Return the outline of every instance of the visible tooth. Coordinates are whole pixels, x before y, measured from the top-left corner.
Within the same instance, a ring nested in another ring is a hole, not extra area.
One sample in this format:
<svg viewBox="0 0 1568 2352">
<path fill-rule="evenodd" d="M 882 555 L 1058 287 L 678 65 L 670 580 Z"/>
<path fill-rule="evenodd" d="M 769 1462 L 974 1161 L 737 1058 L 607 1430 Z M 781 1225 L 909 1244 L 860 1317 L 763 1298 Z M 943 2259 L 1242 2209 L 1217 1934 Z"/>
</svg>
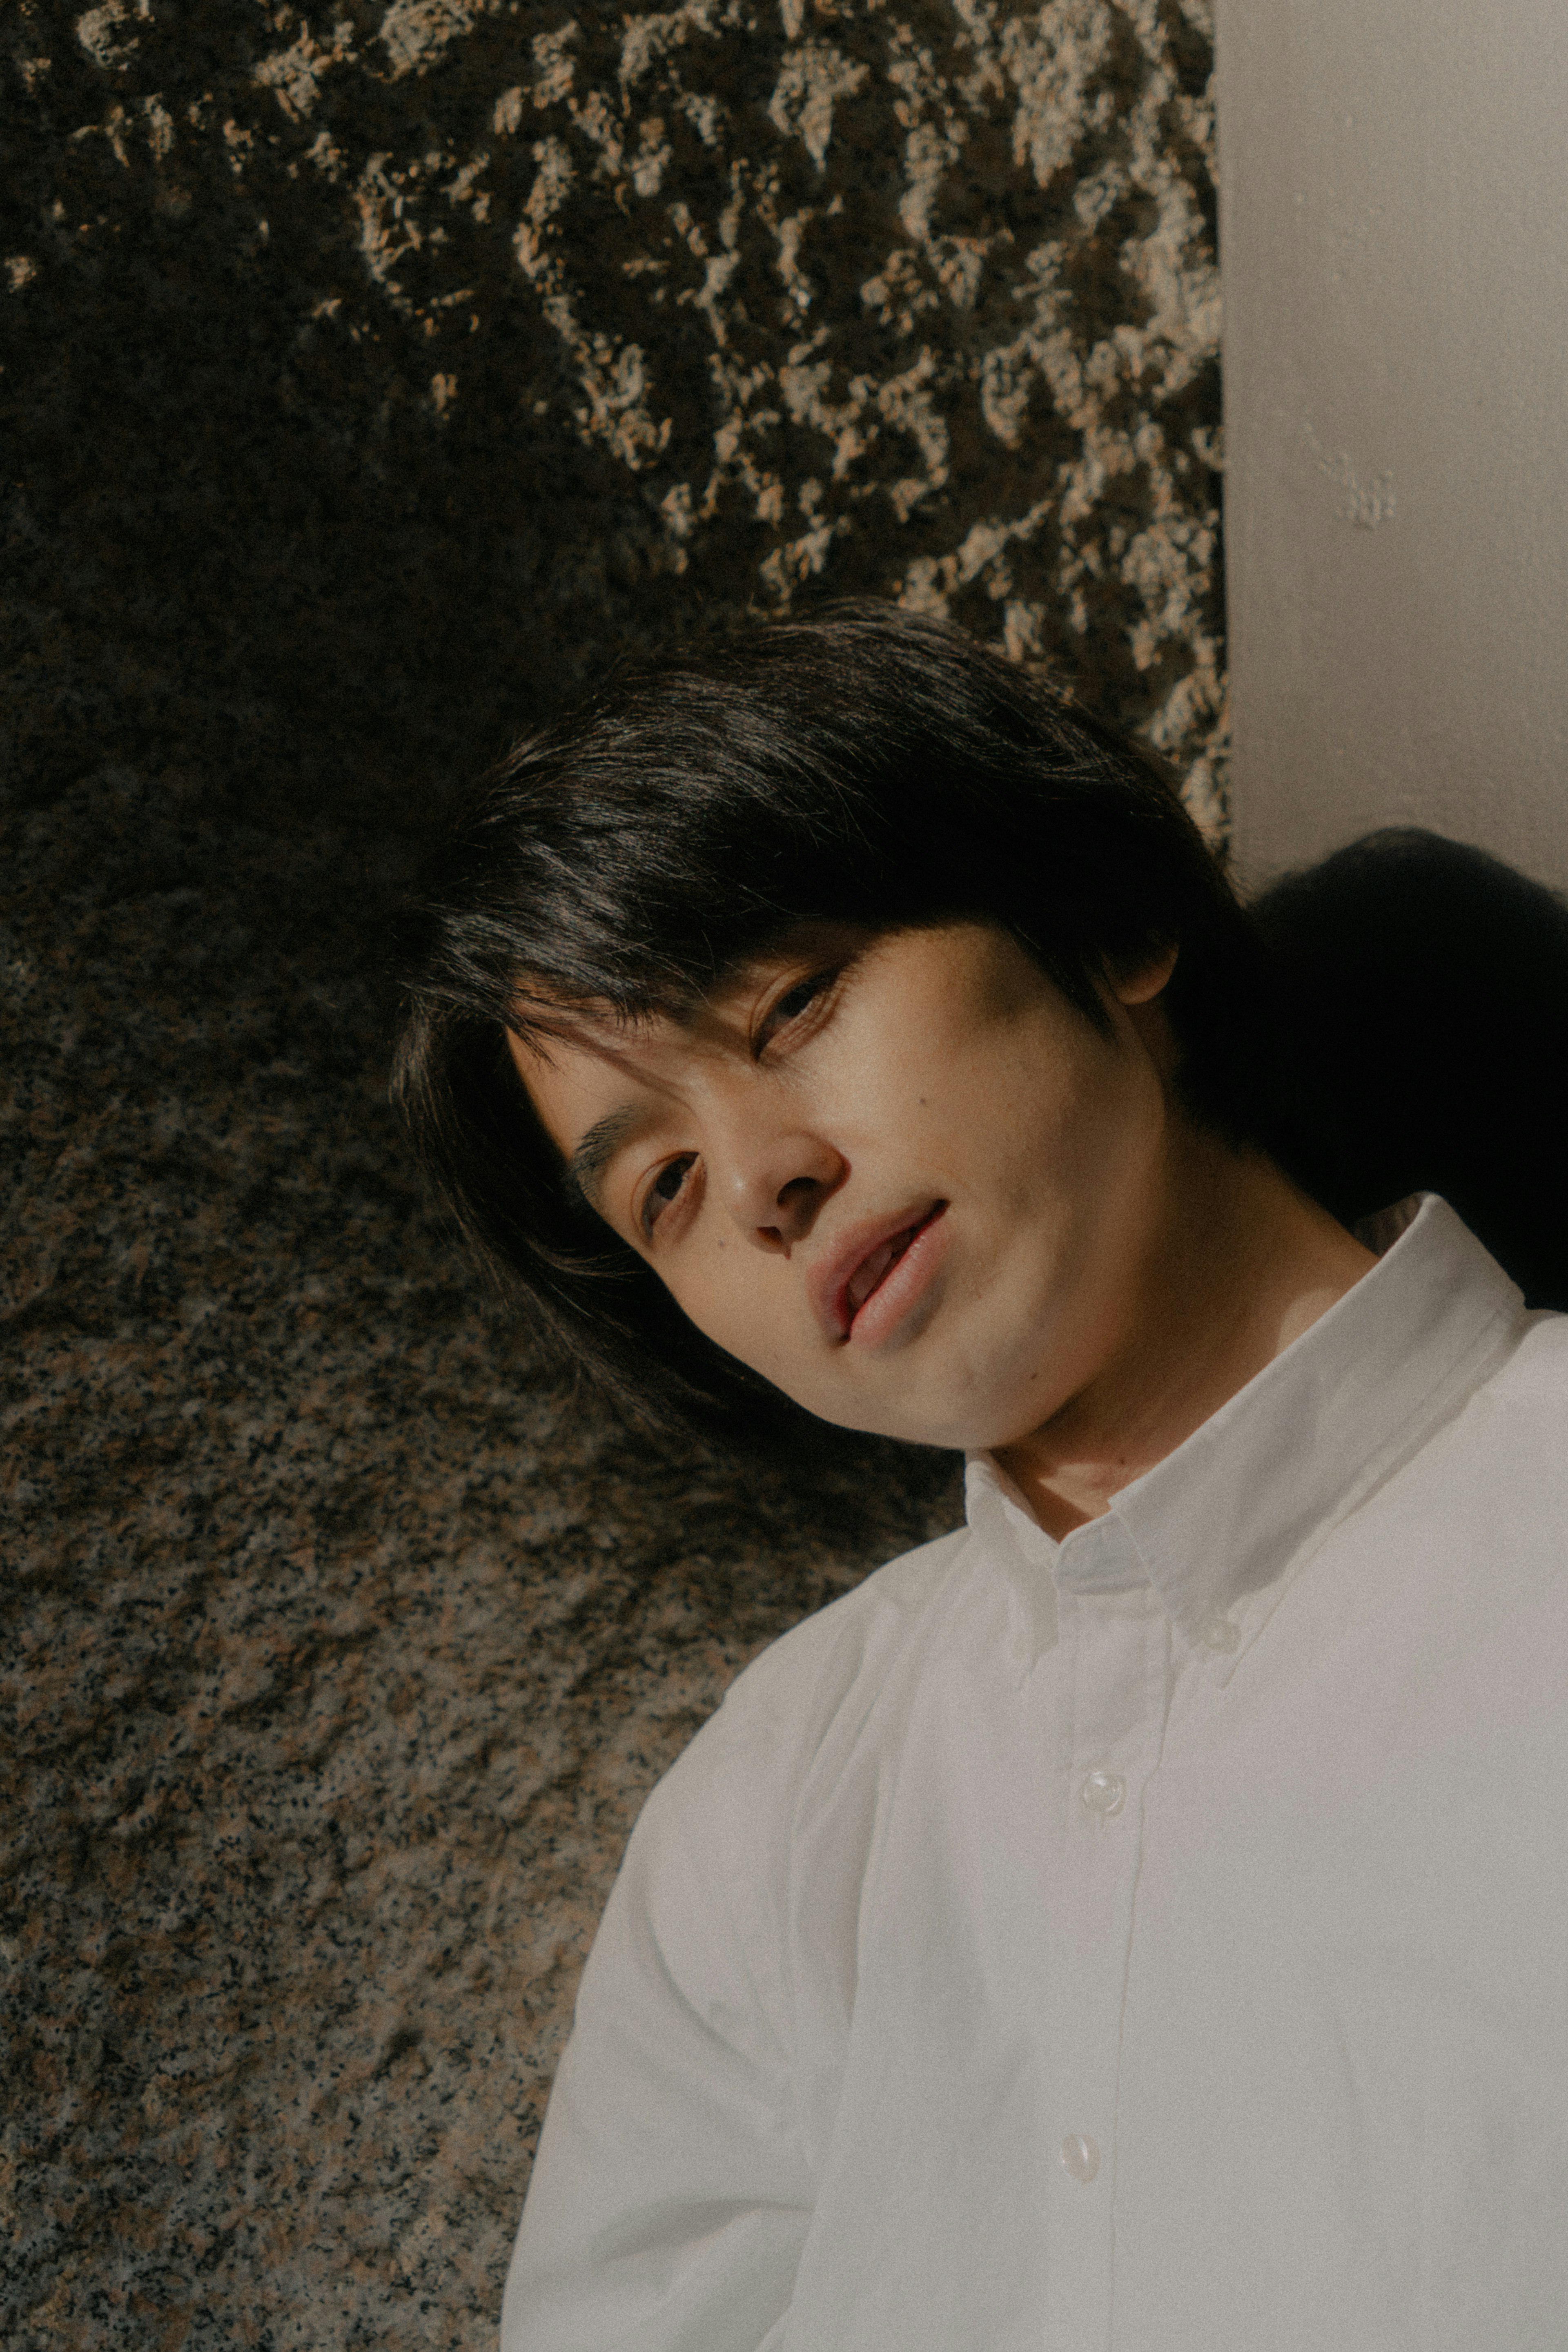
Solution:
<svg viewBox="0 0 1568 2352">
<path fill-rule="evenodd" d="M 883 1277 L 897 1251 L 896 1238 L 883 1244 L 863 1263 L 851 1281 L 847 1294 L 852 1311 L 857 1310 Z"/>
</svg>

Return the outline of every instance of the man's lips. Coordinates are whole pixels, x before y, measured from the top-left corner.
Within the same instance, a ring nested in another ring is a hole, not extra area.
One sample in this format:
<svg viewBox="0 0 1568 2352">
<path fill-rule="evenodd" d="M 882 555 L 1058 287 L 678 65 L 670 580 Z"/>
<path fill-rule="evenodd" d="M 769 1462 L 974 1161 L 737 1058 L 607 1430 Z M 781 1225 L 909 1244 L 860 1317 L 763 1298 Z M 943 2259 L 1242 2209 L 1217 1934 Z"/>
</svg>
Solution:
<svg viewBox="0 0 1568 2352">
<path fill-rule="evenodd" d="M 918 1234 L 946 1210 L 946 1201 L 936 1201 L 852 1229 L 831 1256 L 809 1276 L 809 1288 L 819 1322 L 834 1341 L 846 1339 L 855 1318 Z"/>
</svg>

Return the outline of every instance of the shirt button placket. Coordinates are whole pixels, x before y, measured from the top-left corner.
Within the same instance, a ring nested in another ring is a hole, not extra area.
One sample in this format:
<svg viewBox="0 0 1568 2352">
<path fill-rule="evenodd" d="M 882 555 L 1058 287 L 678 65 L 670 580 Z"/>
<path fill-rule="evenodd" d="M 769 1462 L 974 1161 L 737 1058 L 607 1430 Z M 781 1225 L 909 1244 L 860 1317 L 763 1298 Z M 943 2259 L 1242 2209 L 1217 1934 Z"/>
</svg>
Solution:
<svg viewBox="0 0 1568 2352">
<path fill-rule="evenodd" d="M 1072 1727 L 1061 1759 L 1067 1773 L 1061 1869 L 1051 1941 L 1053 2110 L 1050 2135 L 1049 2236 L 1044 2341 L 1104 2347 L 1109 2331 L 1114 2246 L 1111 2202 L 1116 2170 L 1117 2076 L 1134 1898 L 1142 1834 L 1139 1790 L 1157 1755 L 1167 1686 L 1168 1622 L 1149 1588 L 1131 1586 L 1087 1593 L 1067 1588 L 1058 1593 L 1061 1655 Z"/>
</svg>

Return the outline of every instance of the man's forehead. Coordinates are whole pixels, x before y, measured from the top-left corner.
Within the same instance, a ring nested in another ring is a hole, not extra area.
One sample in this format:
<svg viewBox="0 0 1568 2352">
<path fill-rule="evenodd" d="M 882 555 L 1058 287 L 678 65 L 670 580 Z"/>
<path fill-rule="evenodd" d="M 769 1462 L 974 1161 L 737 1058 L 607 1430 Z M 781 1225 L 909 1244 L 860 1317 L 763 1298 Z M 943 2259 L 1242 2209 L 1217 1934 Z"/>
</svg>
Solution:
<svg viewBox="0 0 1568 2352">
<path fill-rule="evenodd" d="M 579 1084 L 593 1084 L 606 1076 L 633 1078 L 658 1086 L 679 1061 L 712 1048 L 744 1027 L 744 1013 L 727 992 L 681 1014 L 661 1011 L 629 1016 L 610 1007 L 521 1005 L 507 1033 L 509 1048 L 526 1083 L 543 1068 L 571 1076 Z"/>
<path fill-rule="evenodd" d="M 630 1014 L 605 1002 L 570 1003 L 543 990 L 520 992 L 507 1038 L 509 1052 L 542 1123 L 567 1160 L 574 1159 L 589 1129 L 609 1129 L 610 1114 L 626 1105 L 629 1116 L 619 1122 L 622 1137 L 631 1129 L 632 1099 L 645 1105 L 675 1096 L 707 1064 L 749 1055 L 757 1010 L 782 973 L 821 953 L 841 959 L 862 951 L 875 937 L 868 926 L 816 921 L 800 924 L 727 968 L 708 993 L 693 995 L 687 1007 Z"/>
<path fill-rule="evenodd" d="M 562 1157 L 570 1183 L 594 1206 L 597 1185 L 619 1146 L 657 1115 L 662 1105 L 676 1097 L 705 1047 L 692 1027 L 664 1015 L 633 1024 L 607 1016 L 602 1021 L 578 1015 L 507 1031 L 508 1051 L 542 1126 Z"/>
<path fill-rule="evenodd" d="M 552 1041 L 601 1055 L 645 1045 L 675 1045 L 701 1038 L 709 1030 L 728 1032 L 752 1010 L 757 1000 L 786 968 L 821 956 L 836 961 L 863 951 L 879 936 L 879 928 L 842 919 L 801 919 L 726 962 L 706 982 L 695 977 L 663 1003 L 632 1010 L 604 998 L 579 999 L 555 993 L 547 981 L 521 976 L 515 1003 L 515 1034 L 549 1052 Z"/>
</svg>

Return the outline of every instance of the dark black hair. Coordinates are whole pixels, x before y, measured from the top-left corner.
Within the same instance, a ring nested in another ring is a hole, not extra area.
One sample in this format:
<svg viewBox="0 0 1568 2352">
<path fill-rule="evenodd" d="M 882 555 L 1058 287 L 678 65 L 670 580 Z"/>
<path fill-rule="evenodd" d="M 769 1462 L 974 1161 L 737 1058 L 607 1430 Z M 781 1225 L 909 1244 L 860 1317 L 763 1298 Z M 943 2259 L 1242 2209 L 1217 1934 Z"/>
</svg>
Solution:
<svg viewBox="0 0 1568 2352">
<path fill-rule="evenodd" d="M 1276 1045 L 1267 1058 L 1270 1148 L 1301 1185 L 1347 1226 L 1416 1190 L 1438 1191 L 1518 1282 L 1530 1304 L 1568 1310 L 1568 908 L 1559 896 L 1481 851 L 1418 828 L 1380 830 L 1272 886 L 1250 908 L 1273 969 Z"/>
<path fill-rule="evenodd" d="M 678 648 L 657 663 L 622 669 L 576 711 L 523 742 L 486 782 L 445 847 L 415 921 L 394 1096 L 441 1193 L 486 1261 L 528 1300 L 541 1329 L 602 1391 L 655 1422 L 746 1433 L 779 1426 L 792 1409 L 689 1325 L 645 1263 L 572 1200 L 506 1048 L 505 1028 L 527 1029 L 526 997 L 606 1008 L 621 1018 L 685 1013 L 743 961 L 808 922 L 846 921 L 884 931 L 969 916 L 1009 930 L 1087 1022 L 1107 1024 L 1101 983 L 1176 943 L 1179 957 L 1164 997 L 1181 1055 L 1178 1085 L 1193 1115 L 1239 1145 L 1254 1138 L 1260 973 L 1256 943 L 1227 880 L 1164 768 L 1036 677 L 938 621 L 868 603 Z"/>
</svg>

